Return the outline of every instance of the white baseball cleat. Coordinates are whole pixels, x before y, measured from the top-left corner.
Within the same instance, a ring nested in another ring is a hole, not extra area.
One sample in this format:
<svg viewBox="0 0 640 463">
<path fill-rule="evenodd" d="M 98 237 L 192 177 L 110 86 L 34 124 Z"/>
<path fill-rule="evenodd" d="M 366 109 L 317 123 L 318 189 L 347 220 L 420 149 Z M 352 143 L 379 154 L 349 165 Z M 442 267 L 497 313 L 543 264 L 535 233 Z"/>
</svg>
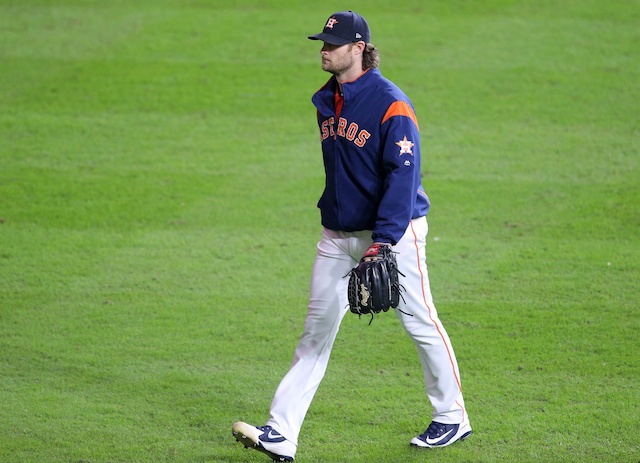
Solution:
<svg viewBox="0 0 640 463">
<path fill-rule="evenodd" d="M 422 434 L 412 439 L 410 445 L 414 447 L 425 448 L 429 448 L 444 447 L 452 444 L 457 441 L 461 441 L 467 438 L 473 432 L 468 421 L 461 424 L 445 424 L 432 421 L 426 431 Z"/>
<path fill-rule="evenodd" d="M 252 448 L 266 454 L 276 462 L 293 462 L 296 449 L 296 445 L 285 439 L 283 436 L 270 426 L 264 426 L 258 427 L 242 422 L 236 422 L 232 427 L 232 435 L 247 448 Z"/>
</svg>

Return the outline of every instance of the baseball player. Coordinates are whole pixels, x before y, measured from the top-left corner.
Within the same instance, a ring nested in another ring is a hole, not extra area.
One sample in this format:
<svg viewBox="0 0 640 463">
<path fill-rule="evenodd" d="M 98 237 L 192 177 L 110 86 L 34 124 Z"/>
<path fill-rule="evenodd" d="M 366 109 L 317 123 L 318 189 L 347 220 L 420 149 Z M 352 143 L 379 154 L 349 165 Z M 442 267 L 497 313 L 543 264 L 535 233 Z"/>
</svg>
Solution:
<svg viewBox="0 0 640 463">
<path fill-rule="evenodd" d="M 318 203 L 323 229 L 312 271 L 308 309 L 303 331 L 290 368 L 275 392 L 270 409 L 270 417 L 265 426 L 255 426 L 242 422 L 235 423 L 231 429 L 235 438 L 247 447 L 263 452 L 276 461 L 294 461 L 301 426 L 316 391 L 326 371 L 331 351 L 344 315 L 349 312 L 346 276 L 372 247 L 390 246 L 396 257 L 403 291 L 399 306 L 394 311 L 416 347 L 424 375 L 427 395 L 432 407 L 432 416 L 425 419 L 426 431 L 410 440 L 411 446 L 422 448 L 444 447 L 468 437 L 472 432 L 463 398 L 458 364 L 449 338 L 439 318 L 431 296 L 425 252 L 428 227 L 426 217 L 430 204 L 421 182 L 421 156 L 419 127 L 412 103 L 396 85 L 382 76 L 378 69 L 379 51 L 371 43 L 369 26 L 363 17 L 351 11 L 334 13 L 326 21 L 323 31 L 308 38 L 324 42 L 321 50 L 322 68 L 333 76 L 312 97 L 316 109 L 326 176 L 325 189 Z"/>
</svg>

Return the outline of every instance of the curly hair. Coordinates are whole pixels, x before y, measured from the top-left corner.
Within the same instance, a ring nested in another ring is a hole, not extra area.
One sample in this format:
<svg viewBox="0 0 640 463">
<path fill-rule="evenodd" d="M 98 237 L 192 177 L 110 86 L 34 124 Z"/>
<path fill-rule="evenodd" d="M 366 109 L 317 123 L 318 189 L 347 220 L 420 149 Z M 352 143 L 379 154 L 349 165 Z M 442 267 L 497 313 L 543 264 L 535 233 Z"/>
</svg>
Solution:
<svg viewBox="0 0 640 463">
<path fill-rule="evenodd" d="M 378 68 L 380 63 L 379 51 L 372 43 L 367 43 L 363 52 L 363 60 L 362 65 L 364 70 L 371 68 Z"/>
</svg>

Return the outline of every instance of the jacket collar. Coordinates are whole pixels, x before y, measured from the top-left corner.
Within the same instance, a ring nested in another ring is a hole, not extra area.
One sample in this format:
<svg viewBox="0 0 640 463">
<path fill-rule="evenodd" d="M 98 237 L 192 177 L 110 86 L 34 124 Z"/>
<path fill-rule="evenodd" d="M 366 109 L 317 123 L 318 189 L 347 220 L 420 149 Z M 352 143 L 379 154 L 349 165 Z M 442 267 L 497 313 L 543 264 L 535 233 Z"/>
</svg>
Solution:
<svg viewBox="0 0 640 463">
<path fill-rule="evenodd" d="M 335 114 L 335 103 L 334 96 L 338 83 L 334 75 L 312 97 L 312 101 L 321 114 L 327 115 L 330 114 Z M 376 76 L 380 76 L 380 70 L 368 68 L 359 77 L 352 81 L 342 83 L 342 89 L 345 102 L 359 94 Z"/>
</svg>

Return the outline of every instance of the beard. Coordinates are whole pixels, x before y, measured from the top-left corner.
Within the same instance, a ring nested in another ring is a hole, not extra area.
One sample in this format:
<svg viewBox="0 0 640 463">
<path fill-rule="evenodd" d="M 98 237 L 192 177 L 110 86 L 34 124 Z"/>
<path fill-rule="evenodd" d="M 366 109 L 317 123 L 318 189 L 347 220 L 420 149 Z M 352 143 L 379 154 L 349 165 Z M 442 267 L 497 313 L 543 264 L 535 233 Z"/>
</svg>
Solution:
<svg viewBox="0 0 640 463">
<path fill-rule="evenodd" d="M 355 63 L 355 60 L 353 56 L 349 54 L 347 54 L 340 58 L 325 62 L 324 59 L 322 65 L 323 70 L 332 74 L 336 76 L 340 76 L 353 67 Z"/>
</svg>

